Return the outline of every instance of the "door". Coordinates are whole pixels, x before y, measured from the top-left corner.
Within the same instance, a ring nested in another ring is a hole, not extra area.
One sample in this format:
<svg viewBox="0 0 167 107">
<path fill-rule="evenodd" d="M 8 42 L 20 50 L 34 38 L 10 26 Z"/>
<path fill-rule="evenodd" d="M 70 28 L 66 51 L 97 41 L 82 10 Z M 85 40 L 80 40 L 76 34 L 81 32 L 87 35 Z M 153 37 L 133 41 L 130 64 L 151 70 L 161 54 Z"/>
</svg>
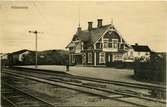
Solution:
<svg viewBox="0 0 167 107">
<path fill-rule="evenodd" d="M 82 56 L 80 55 L 76 55 L 76 64 L 82 64 Z"/>
<path fill-rule="evenodd" d="M 106 63 L 111 63 L 112 61 L 112 54 L 111 53 L 107 53 L 106 58 Z"/>
</svg>

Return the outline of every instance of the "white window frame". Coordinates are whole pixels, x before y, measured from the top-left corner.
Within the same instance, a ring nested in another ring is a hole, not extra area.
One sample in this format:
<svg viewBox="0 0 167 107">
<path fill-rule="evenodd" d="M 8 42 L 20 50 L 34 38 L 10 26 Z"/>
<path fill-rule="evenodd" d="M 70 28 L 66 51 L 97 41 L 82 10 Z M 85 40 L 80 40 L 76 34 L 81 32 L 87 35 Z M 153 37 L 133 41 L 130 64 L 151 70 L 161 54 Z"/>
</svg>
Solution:
<svg viewBox="0 0 167 107">
<path fill-rule="evenodd" d="M 108 45 L 108 48 L 112 48 L 112 41 L 109 41 Z M 111 47 L 109 47 L 110 43 L 111 45 Z"/>
<path fill-rule="evenodd" d="M 109 39 L 107 38 L 103 38 L 103 48 L 110 48 L 109 47 Z M 105 46 L 106 43 L 106 47 Z"/>
<path fill-rule="evenodd" d="M 105 52 L 100 52 L 99 55 L 99 63 L 105 63 Z"/>
<path fill-rule="evenodd" d="M 88 63 L 92 63 L 93 59 L 92 57 L 92 53 L 90 51 L 88 54 Z"/>
<path fill-rule="evenodd" d="M 112 48 L 117 49 L 118 47 L 118 39 L 112 39 Z M 117 42 L 114 42 L 115 41 Z M 115 48 L 115 46 L 116 46 L 116 47 Z"/>
<path fill-rule="evenodd" d="M 101 49 L 102 47 L 102 43 L 98 42 L 95 44 L 95 49 Z M 99 48 L 97 48 L 97 44 L 99 43 Z"/>
<path fill-rule="evenodd" d="M 117 54 L 114 54 L 113 57 L 114 61 L 122 61 L 123 59 L 123 54 L 119 54 L 121 53 Z"/>
</svg>

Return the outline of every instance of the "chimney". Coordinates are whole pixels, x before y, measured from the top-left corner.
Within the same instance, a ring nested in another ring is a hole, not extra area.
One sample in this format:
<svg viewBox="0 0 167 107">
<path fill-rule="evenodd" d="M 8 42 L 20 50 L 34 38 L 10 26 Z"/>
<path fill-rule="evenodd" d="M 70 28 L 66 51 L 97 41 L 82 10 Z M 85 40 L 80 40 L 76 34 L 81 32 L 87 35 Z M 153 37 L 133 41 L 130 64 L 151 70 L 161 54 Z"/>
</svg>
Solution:
<svg viewBox="0 0 167 107">
<path fill-rule="evenodd" d="M 138 43 L 135 43 L 135 46 L 138 46 Z"/>
<path fill-rule="evenodd" d="M 92 28 L 92 26 L 93 22 L 88 22 L 88 30 L 91 30 Z"/>
<path fill-rule="evenodd" d="M 79 32 L 83 29 L 79 26 L 78 28 L 77 28 L 78 33 Z"/>
<path fill-rule="evenodd" d="M 98 28 L 102 27 L 102 19 L 97 19 L 98 24 L 97 25 Z"/>
</svg>

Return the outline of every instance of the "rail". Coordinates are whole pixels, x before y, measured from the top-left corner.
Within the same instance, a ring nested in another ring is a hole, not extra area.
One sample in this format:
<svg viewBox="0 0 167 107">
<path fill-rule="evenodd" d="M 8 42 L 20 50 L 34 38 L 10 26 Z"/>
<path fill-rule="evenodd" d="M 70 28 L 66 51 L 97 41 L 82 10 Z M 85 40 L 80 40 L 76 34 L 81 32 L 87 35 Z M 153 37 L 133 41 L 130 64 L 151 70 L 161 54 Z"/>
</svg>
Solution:
<svg viewBox="0 0 167 107">
<path fill-rule="evenodd" d="M 17 73 L 14 74 L 10 72 L 11 73 L 7 72 L 3 72 L 6 73 L 11 74 L 17 76 L 21 76 L 25 78 L 34 80 L 50 84 L 54 85 L 58 85 L 64 87 L 72 89 L 78 90 L 76 87 L 73 87 L 74 85 L 78 87 L 93 89 L 95 90 L 108 92 L 111 93 L 113 93 L 121 95 L 129 96 L 141 99 L 143 99 L 156 102 L 165 103 L 166 105 L 166 102 L 159 100 L 161 101 L 154 99 L 141 97 L 130 94 L 125 93 L 121 92 L 118 92 L 111 90 L 104 89 L 96 87 L 82 85 L 71 83 L 61 81 L 50 79 L 43 78 L 39 77 L 36 77 L 32 75 L 25 76 Z M 60 82 L 66 84 L 66 85 L 59 84 L 57 83 Z M 109 96 L 99 95 L 105 97 L 110 98 Z M 86 92 L 89 93 L 94 94 L 96 93 L 90 92 Z M 79 92 L 80 90 L 81 92 L 81 88 L 79 88 Z M 140 103 L 140 106 L 144 106 L 146 105 L 141 105 Z M 68 87 L 66 86 L 68 84 Z"/>
</svg>

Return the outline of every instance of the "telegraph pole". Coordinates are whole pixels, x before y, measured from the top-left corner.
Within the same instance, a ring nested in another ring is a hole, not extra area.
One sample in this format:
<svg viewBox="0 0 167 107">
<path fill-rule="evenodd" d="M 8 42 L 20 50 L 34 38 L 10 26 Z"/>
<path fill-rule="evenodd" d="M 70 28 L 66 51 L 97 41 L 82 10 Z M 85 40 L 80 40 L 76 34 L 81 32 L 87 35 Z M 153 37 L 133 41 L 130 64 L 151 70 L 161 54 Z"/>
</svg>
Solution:
<svg viewBox="0 0 167 107">
<path fill-rule="evenodd" d="M 38 42 L 37 44 L 38 40 L 38 33 L 43 33 L 41 32 L 36 31 L 38 30 L 32 31 L 30 29 L 29 33 L 34 33 L 35 35 L 35 68 L 37 68 L 38 62 L 38 56 L 37 58 L 38 52 L 37 54 L 38 46 L 37 48 Z"/>
</svg>

